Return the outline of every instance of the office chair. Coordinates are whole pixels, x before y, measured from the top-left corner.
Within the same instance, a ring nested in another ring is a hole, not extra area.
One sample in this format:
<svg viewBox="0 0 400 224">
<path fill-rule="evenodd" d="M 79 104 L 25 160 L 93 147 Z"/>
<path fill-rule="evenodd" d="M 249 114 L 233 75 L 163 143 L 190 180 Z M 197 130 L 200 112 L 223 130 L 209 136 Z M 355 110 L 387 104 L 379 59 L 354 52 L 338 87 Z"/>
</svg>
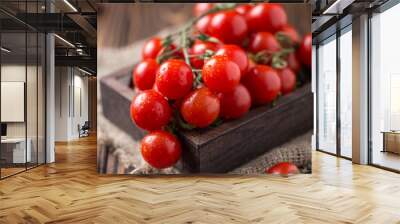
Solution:
<svg viewBox="0 0 400 224">
<path fill-rule="evenodd" d="M 84 125 L 81 125 L 83 126 L 79 128 L 79 138 L 82 137 L 87 137 L 89 134 L 90 125 L 89 121 L 85 121 Z"/>
</svg>

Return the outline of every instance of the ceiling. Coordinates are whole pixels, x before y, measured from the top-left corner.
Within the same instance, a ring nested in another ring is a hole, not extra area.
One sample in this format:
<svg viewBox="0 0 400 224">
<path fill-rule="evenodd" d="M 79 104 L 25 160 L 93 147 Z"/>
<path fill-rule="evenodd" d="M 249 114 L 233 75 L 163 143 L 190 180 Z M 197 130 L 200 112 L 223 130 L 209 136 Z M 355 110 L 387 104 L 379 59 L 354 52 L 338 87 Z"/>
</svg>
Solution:
<svg viewBox="0 0 400 224">
<path fill-rule="evenodd" d="M 22 60 L 26 57 L 29 59 L 36 57 L 37 51 L 42 49 L 44 44 L 37 44 L 36 36 L 40 33 L 49 32 L 57 34 L 55 38 L 55 43 L 56 65 L 69 66 L 77 66 L 87 70 L 95 74 L 97 65 L 96 61 L 97 57 L 96 49 L 97 37 L 97 21 L 96 16 L 97 12 L 96 5 L 98 1 L 92 0 L 47 0 L 47 6 L 45 0 L 24 1 L 12 0 L 0 0 L 0 19 L 2 34 L 2 45 L 12 51 L 7 53 L 2 50 L 2 60 L 17 62 Z"/>
<path fill-rule="evenodd" d="M 337 29 L 341 29 L 347 25 L 351 24 L 352 18 L 356 17 L 363 13 L 373 10 L 389 1 L 387 0 L 311 0 L 313 7 L 312 29 L 313 37 L 313 42 L 316 43 L 326 38 L 336 32 Z"/>
<path fill-rule="evenodd" d="M 60 65 L 81 66 L 96 72 L 97 46 L 97 3 L 122 2 L 134 2 L 127 0 L 47 0 L 47 5 L 45 0 L 24 1 L 18 0 L 0 0 L 0 19 L 2 31 L 2 45 L 15 49 L 13 54 L 17 57 L 18 53 L 25 54 L 25 42 L 24 33 L 27 28 L 29 31 L 50 32 L 54 32 L 59 36 L 55 38 L 56 52 L 56 64 Z M 312 29 L 314 36 L 318 35 L 333 25 L 346 14 L 355 14 L 368 8 L 379 6 L 388 0 L 300 0 L 297 2 L 306 2 L 312 4 L 313 15 L 312 22 Z M 36 47 L 33 43 L 29 43 L 30 39 L 28 37 L 28 55 L 35 52 Z"/>
</svg>

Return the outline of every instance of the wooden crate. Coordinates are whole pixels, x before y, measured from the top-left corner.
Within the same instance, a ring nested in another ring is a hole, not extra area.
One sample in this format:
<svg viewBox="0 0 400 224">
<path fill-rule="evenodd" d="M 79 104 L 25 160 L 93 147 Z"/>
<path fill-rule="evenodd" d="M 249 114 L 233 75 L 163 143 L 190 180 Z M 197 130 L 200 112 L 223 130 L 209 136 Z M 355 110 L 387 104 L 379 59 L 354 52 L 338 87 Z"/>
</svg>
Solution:
<svg viewBox="0 0 400 224">
<path fill-rule="evenodd" d="M 225 173 L 239 166 L 277 146 L 282 144 L 297 136 L 305 133 L 312 129 L 313 125 L 313 97 L 310 83 L 307 83 L 290 94 L 279 98 L 274 106 L 264 106 L 253 108 L 250 112 L 240 119 L 226 122 L 217 127 L 200 130 L 186 131 L 180 131 L 178 135 L 184 147 L 182 159 L 182 170 L 187 172 L 198 173 Z M 134 94 L 131 81 L 131 74 L 132 68 L 127 68 L 101 79 L 100 83 L 102 103 L 104 116 L 135 139 L 139 140 L 145 135 L 145 131 L 142 130 L 130 121 L 130 112 L 129 107 Z"/>
</svg>

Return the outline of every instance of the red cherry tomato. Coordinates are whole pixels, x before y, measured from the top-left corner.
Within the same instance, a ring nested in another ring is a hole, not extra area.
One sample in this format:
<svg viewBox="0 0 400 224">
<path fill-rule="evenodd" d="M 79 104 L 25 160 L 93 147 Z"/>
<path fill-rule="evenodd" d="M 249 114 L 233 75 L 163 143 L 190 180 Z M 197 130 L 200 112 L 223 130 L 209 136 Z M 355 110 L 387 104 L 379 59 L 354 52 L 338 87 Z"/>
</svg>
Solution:
<svg viewBox="0 0 400 224">
<path fill-rule="evenodd" d="M 296 56 L 295 53 L 290 53 L 287 58 L 287 65 L 288 63 L 287 67 L 291 69 L 296 75 L 298 74 L 301 68 L 301 65 Z"/>
<path fill-rule="evenodd" d="M 287 15 L 283 7 L 280 4 L 264 3 L 263 4 L 259 4 L 254 7 L 246 14 L 246 18 L 248 23 L 249 29 L 252 32 L 266 31 L 274 33 L 280 29 L 287 24 Z"/>
<path fill-rule="evenodd" d="M 156 59 L 157 56 L 163 47 L 162 44 L 162 40 L 158 37 L 154 37 L 146 42 L 143 47 L 142 50 L 142 58 L 143 60 L 148 59 Z"/>
<path fill-rule="evenodd" d="M 211 91 L 225 93 L 223 92 L 228 92 L 233 91 L 234 88 L 239 84 L 241 76 L 239 66 L 234 62 L 230 60 L 224 56 L 214 56 L 204 64 L 202 71 L 202 77 L 205 84 Z"/>
<path fill-rule="evenodd" d="M 281 90 L 282 94 L 286 94 L 291 92 L 295 89 L 296 85 L 296 76 L 294 72 L 289 68 L 284 68 L 277 71 L 281 80 Z"/>
<path fill-rule="evenodd" d="M 246 20 L 243 16 L 232 10 L 230 11 L 224 11 L 216 13 L 213 17 L 209 26 L 208 31 L 211 36 L 215 37 L 223 42 L 227 44 L 238 44 L 240 45 L 247 36 L 248 31 L 247 26 Z"/>
<path fill-rule="evenodd" d="M 183 97 L 191 91 L 193 83 L 193 74 L 191 69 L 184 61 L 176 59 L 170 59 L 162 64 L 159 68 L 157 73 L 156 78 L 155 84 L 158 91 L 164 96 L 169 99 L 178 99 Z"/>
<path fill-rule="evenodd" d="M 213 16 L 214 15 L 210 14 L 208 15 L 207 15 L 203 17 L 198 20 L 195 26 L 197 30 L 201 33 L 209 34 L 208 29 Z"/>
<path fill-rule="evenodd" d="M 311 34 L 307 34 L 303 39 L 299 47 L 297 57 L 298 55 L 298 59 L 305 65 L 310 68 L 311 67 L 312 55 L 312 36 Z"/>
<path fill-rule="evenodd" d="M 253 6 L 249 4 L 243 4 L 241 5 L 240 5 L 236 7 L 235 6 L 235 11 L 240 14 L 243 15 L 247 15 L 245 14 L 253 8 Z"/>
<path fill-rule="evenodd" d="M 281 47 L 279 43 L 276 39 L 274 35 L 268 32 L 258 32 L 251 36 L 250 42 L 249 45 L 249 50 L 254 53 L 256 53 L 262 51 L 266 51 L 271 53 L 280 51 Z"/>
<path fill-rule="evenodd" d="M 300 173 L 297 167 L 297 166 L 292 163 L 288 162 L 281 162 L 273 166 L 268 169 L 266 169 L 266 173 L 268 174 L 272 174 L 277 175 L 287 176 Z"/>
<path fill-rule="evenodd" d="M 152 59 L 147 59 L 141 62 L 134 68 L 133 73 L 134 86 L 141 90 L 145 90 L 150 89 L 153 87 L 155 80 L 157 70 L 159 65 L 157 64 L 156 60 Z"/>
<path fill-rule="evenodd" d="M 257 65 L 243 78 L 242 82 L 247 88 L 249 91 L 254 105 L 260 105 L 272 102 L 279 95 L 281 88 L 281 81 L 278 74 L 277 74 L 276 70 L 266 65 Z"/>
<path fill-rule="evenodd" d="M 168 132 L 164 131 L 155 131 L 148 134 L 142 139 L 141 144 L 141 152 L 143 159 L 153 167 L 159 169 L 167 168 L 173 166 L 180 159 L 182 151 L 180 143 L 176 137 Z"/>
<path fill-rule="evenodd" d="M 190 124 L 201 128 L 206 127 L 210 125 L 215 121 L 218 116 L 220 112 L 220 102 L 217 96 L 215 96 L 207 87 L 203 87 L 196 90 L 191 93 L 187 96 L 185 98 L 182 103 L 180 111 L 182 116 L 184 120 Z"/>
<path fill-rule="evenodd" d="M 289 25 L 286 25 L 279 31 L 278 32 L 287 36 L 290 40 L 292 44 L 296 44 L 300 43 L 300 37 L 298 33 L 295 28 Z"/>
<path fill-rule="evenodd" d="M 196 17 L 201 15 L 205 13 L 214 7 L 215 6 L 211 3 L 196 3 L 193 9 L 193 13 Z"/>
<path fill-rule="evenodd" d="M 189 54 L 196 56 L 198 57 L 192 57 L 190 60 L 191 66 L 197 69 L 201 69 L 203 67 L 204 63 L 204 59 L 202 58 L 200 58 L 206 51 L 207 50 L 215 51 L 217 49 L 217 45 L 215 43 L 199 41 L 196 41 L 193 45 L 191 49 L 189 49 Z"/>
<path fill-rule="evenodd" d="M 236 45 L 225 45 L 221 47 L 215 54 L 216 55 L 226 56 L 228 59 L 232 61 L 238 65 L 241 73 L 241 75 L 245 75 L 247 70 L 248 64 L 249 63 L 248 58 L 246 53 L 243 49 Z"/>
<path fill-rule="evenodd" d="M 155 130 L 160 129 L 164 126 L 170 121 L 171 115 L 171 109 L 166 99 L 154 90 L 145 90 L 137 95 L 133 100 L 130 107 L 130 112 L 132 120 L 136 123 L 137 126 L 146 130 Z"/>
<path fill-rule="evenodd" d="M 241 84 L 237 85 L 232 92 L 224 93 L 219 94 L 219 97 L 221 105 L 221 113 L 220 111 L 221 117 L 222 117 L 226 119 L 234 119 L 238 118 L 242 116 L 248 112 L 251 106 L 251 97 L 249 92 L 245 86 Z"/>
</svg>

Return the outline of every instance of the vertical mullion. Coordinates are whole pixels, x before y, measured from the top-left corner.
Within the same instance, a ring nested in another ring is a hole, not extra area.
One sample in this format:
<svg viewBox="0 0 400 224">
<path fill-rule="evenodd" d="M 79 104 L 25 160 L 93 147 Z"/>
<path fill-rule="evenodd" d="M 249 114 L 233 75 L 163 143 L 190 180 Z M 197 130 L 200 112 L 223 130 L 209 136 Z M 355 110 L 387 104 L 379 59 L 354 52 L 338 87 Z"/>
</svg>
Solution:
<svg viewBox="0 0 400 224">
<path fill-rule="evenodd" d="M 24 107 L 25 128 L 25 170 L 27 170 L 27 151 L 28 147 L 27 136 L 27 129 L 28 122 L 27 115 L 27 90 L 28 84 L 27 86 L 28 77 L 27 79 L 28 67 L 28 49 L 27 51 L 28 45 L 28 27 L 26 23 L 25 25 L 25 87 L 25 91 L 24 95 L 25 95 L 24 105 L 25 109 Z M 25 21 L 27 21 L 27 0 L 25 2 Z"/>
<path fill-rule="evenodd" d="M 44 141 L 44 162 L 46 165 L 47 161 L 47 151 L 48 153 L 47 144 L 48 146 L 47 137 L 47 124 L 48 126 L 47 117 L 47 81 L 48 77 L 47 76 L 48 74 L 47 69 L 48 71 L 47 64 L 47 59 L 48 61 L 47 54 L 48 35 L 47 30 L 44 34 L 44 80 L 41 81 L 44 81 L 44 137 L 43 135 Z M 45 13 L 48 13 L 48 2 L 49 1 L 45 0 L 44 5 L 45 3 Z"/>
<path fill-rule="evenodd" d="M 36 166 L 38 166 L 39 162 L 39 68 L 38 70 L 39 64 L 39 33 L 40 32 L 36 31 L 36 55 L 37 59 L 36 64 L 36 151 Z M 39 1 L 37 0 L 36 3 L 36 13 L 39 13 L 39 9 L 38 4 L 39 6 Z"/>
<path fill-rule="evenodd" d="M 340 115 L 341 109 L 340 105 L 341 101 L 341 91 L 340 87 L 341 81 L 341 67 L 340 60 L 341 62 L 340 53 L 340 38 L 341 34 L 340 29 L 341 28 L 337 27 L 336 36 L 336 152 L 337 156 L 341 157 L 341 113 Z"/>
<path fill-rule="evenodd" d="M 2 110 L 1 105 L 1 83 L 2 75 L 1 71 L 2 63 L 2 53 L 0 50 L 0 124 L 2 124 L 1 119 L 1 108 Z M 3 144 L 0 144 L 0 179 L 2 179 L 2 175 L 1 172 L 2 168 L 1 159 L 2 158 L 1 155 L 2 148 L 1 145 Z M 2 23 L 0 23 L 0 48 L 2 45 Z"/>
<path fill-rule="evenodd" d="M 72 96 L 72 109 L 73 119 L 75 119 L 75 72 L 74 67 L 71 67 L 72 71 L 72 90 L 71 88 Z"/>
<path fill-rule="evenodd" d="M 44 35 L 44 57 L 43 55 L 44 61 L 44 66 L 42 70 L 44 71 L 44 77 L 42 80 L 42 82 L 44 82 L 44 124 L 44 137 L 43 135 L 44 141 L 44 163 L 47 163 L 47 150 L 48 152 L 47 145 L 48 145 L 47 140 L 47 123 L 48 125 L 47 118 L 47 46 L 48 40 L 47 42 L 48 35 L 47 31 Z M 46 13 L 47 11 L 47 4 L 46 6 Z"/>
<path fill-rule="evenodd" d="M 372 11 L 369 11 L 368 13 L 367 28 L 368 26 L 367 35 L 367 44 L 368 48 L 367 59 L 367 67 L 368 65 L 367 74 L 367 86 L 368 84 L 367 91 L 367 105 L 368 110 L 367 112 L 367 116 L 368 122 L 367 127 L 368 139 L 367 137 L 368 145 L 367 143 L 368 150 L 367 163 L 369 164 L 373 164 L 373 158 L 372 137 L 372 96 L 371 98 L 372 90 L 372 85 L 371 81 L 372 77 L 372 66 L 371 62 L 372 50 L 372 31 L 371 27 Z"/>
<path fill-rule="evenodd" d="M 315 104 L 316 108 L 316 127 L 315 125 L 316 131 L 316 149 L 319 149 L 319 93 L 320 95 L 319 90 L 319 44 L 317 44 L 315 49 L 316 53 L 315 51 L 316 61 L 315 59 L 316 65 L 315 69 L 316 75 L 315 73 L 316 85 L 316 96 L 315 100 L 316 100 Z"/>
<path fill-rule="evenodd" d="M 68 76 L 68 81 L 67 79 L 68 83 L 68 118 L 72 117 L 71 116 L 71 84 L 72 86 L 71 79 L 71 70 L 68 69 L 70 67 L 67 67 Z"/>
</svg>

